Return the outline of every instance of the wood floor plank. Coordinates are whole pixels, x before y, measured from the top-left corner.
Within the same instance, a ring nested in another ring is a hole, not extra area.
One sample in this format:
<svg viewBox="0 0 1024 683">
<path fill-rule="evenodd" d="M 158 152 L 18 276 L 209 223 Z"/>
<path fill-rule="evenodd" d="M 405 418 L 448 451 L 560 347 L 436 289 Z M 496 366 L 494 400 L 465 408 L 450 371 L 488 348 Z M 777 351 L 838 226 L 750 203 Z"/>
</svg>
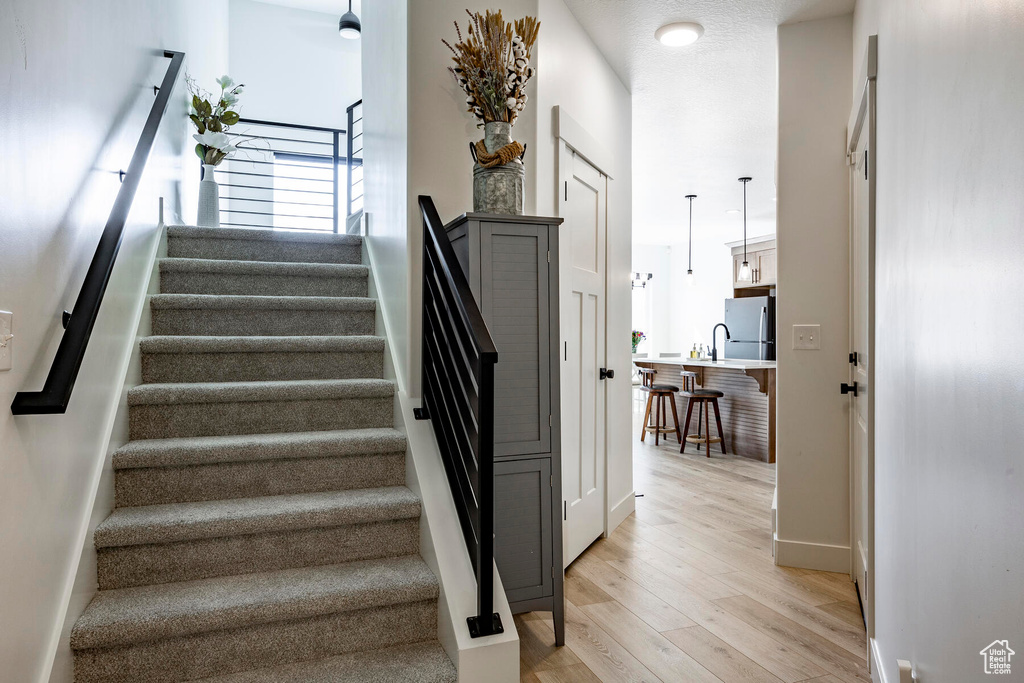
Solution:
<svg viewBox="0 0 1024 683">
<path fill-rule="evenodd" d="M 576 665 L 539 672 L 536 676 L 538 683 L 602 683 L 600 679 L 585 664 L 581 663 Z"/>
<path fill-rule="evenodd" d="M 572 603 L 566 602 L 566 644 L 603 683 L 657 683 L 661 680 L 647 669 L 625 648 L 598 626 L 584 613 Z"/>
<path fill-rule="evenodd" d="M 787 683 L 792 683 L 827 674 L 828 671 L 757 629 L 719 605 L 717 601 L 707 600 L 693 593 L 684 585 L 643 563 L 629 566 L 621 565 L 623 569 L 628 570 L 630 578 L 662 599 L 694 622 L 728 643 Z"/>
<path fill-rule="evenodd" d="M 699 626 L 667 632 L 663 635 L 726 683 L 780 683 L 780 679 L 769 672 L 725 642 Z"/>
<path fill-rule="evenodd" d="M 585 605 L 614 600 L 611 596 L 583 575 L 574 567 L 570 567 L 565 574 L 564 587 L 566 599 L 581 607 Z"/>
<path fill-rule="evenodd" d="M 860 628 L 864 627 L 863 615 L 860 606 L 857 602 L 843 600 L 816 606 L 817 608 L 845 621 L 852 626 Z"/>
<path fill-rule="evenodd" d="M 653 567 L 685 585 L 693 592 L 707 599 L 713 600 L 718 598 L 735 596 L 742 592 L 689 565 L 670 554 L 653 547 L 646 547 L 638 550 L 633 558 L 609 563 L 614 567 L 623 571 L 619 566 L 637 562 L 645 562 Z"/>
<path fill-rule="evenodd" d="M 854 655 L 838 645 L 747 596 L 718 599 L 715 604 L 723 607 L 759 630 L 796 651 L 829 667 L 831 674 L 848 683 L 871 682 L 864 659 Z"/>
<path fill-rule="evenodd" d="M 861 624 L 852 625 L 845 621 L 789 596 L 771 589 L 752 576 L 741 573 L 731 575 L 723 575 L 722 579 L 741 590 L 744 594 L 758 602 L 826 638 L 861 659 L 865 659 L 865 632 Z"/>
<path fill-rule="evenodd" d="M 524 620 L 521 615 L 515 615 L 514 620 L 520 640 L 520 672 L 537 672 L 564 667 L 580 663 L 580 659 L 568 648 L 554 646 L 554 633 L 549 623 L 541 620 Z"/>
<path fill-rule="evenodd" d="M 720 679 L 687 654 L 679 649 L 670 641 L 616 602 L 595 603 L 581 608 L 597 625 L 614 638 L 654 674 L 666 682 L 683 681 L 695 683 L 722 683 Z"/>
<path fill-rule="evenodd" d="M 613 540 L 624 534 L 631 536 L 645 543 L 649 543 L 677 557 L 681 560 L 711 575 L 738 571 L 740 567 L 732 564 L 713 554 L 686 544 L 676 537 L 666 533 L 659 528 L 647 525 L 629 516 L 609 539 Z"/>
<path fill-rule="evenodd" d="M 580 572 L 620 603 L 657 631 L 665 631 L 694 625 L 694 622 L 651 592 L 643 588 L 603 560 L 590 556 L 581 556 L 575 564 Z"/>
</svg>

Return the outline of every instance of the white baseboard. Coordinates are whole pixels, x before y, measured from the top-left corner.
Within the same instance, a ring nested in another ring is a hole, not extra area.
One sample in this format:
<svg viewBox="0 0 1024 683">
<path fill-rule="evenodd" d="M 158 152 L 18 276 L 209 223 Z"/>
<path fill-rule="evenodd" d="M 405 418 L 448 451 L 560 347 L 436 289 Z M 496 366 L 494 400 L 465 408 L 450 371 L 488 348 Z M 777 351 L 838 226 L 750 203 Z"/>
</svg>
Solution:
<svg viewBox="0 0 1024 683">
<path fill-rule="evenodd" d="M 775 548 L 775 561 L 776 565 L 834 572 L 849 573 L 851 566 L 850 546 L 839 546 L 786 540 L 778 538 L 777 533 L 774 540 Z"/>
<path fill-rule="evenodd" d="M 888 683 L 883 667 L 881 665 L 881 656 L 876 638 L 869 638 L 871 679 L 873 683 Z"/>
<path fill-rule="evenodd" d="M 635 509 L 635 491 L 631 490 L 628 494 L 610 508 L 608 515 L 608 521 L 607 534 L 611 534 Z"/>
</svg>

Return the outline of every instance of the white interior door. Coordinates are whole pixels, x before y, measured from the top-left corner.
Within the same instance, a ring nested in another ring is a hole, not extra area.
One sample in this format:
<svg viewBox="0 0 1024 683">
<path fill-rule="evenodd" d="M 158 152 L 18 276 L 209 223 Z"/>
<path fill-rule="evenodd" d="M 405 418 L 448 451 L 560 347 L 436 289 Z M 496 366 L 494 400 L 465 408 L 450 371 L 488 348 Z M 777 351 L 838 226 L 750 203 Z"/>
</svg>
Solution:
<svg viewBox="0 0 1024 683">
<path fill-rule="evenodd" d="M 851 526 L 853 558 L 852 574 L 857 586 L 868 636 L 873 636 L 873 504 L 874 482 L 873 455 L 874 249 L 874 92 L 873 81 L 869 81 L 851 119 L 854 123 L 850 140 L 851 167 L 851 264 L 850 299 L 851 330 L 850 381 L 857 387 L 851 399 L 850 459 L 851 467 Z"/>
<path fill-rule="evenodd" d="M 605 387 L 598 373 L 605 363 L 607 180 L 602 173 L 561 142 L 559 169 L 561 178 L 560 215 L 566 220 L 561 234 L 568 243 L 562 273 L 571 283 L 562 306 L 561 324 L 564 341 L 562 396 L 563 416 L 562 456 L 564 513 L 564 563 L 566 567 L 605 530 L 606 470 L 605 432 Z"/>
</svg>

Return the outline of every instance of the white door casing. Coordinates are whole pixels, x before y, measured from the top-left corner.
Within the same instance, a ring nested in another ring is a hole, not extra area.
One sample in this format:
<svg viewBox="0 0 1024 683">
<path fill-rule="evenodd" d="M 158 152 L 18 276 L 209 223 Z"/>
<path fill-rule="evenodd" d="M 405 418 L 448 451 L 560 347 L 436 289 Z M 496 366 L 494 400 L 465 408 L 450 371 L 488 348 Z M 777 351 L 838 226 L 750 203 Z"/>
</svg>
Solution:
<svg viewBox="0 0 1024 683">
<path fill-rule="evenodd" d="M 874 635 L 874 412 L 873 368 L 874 364 L 875 196 L 877 163 L 875 158 L 877 37 L 872 36 L 869 41 L 863 88 L 851 115 L 848 151 L 850 162 L 851 197 L 850 263 L 850 380 L 857 388 L 851 399 L 850 422 L 851 539 L 852 561 L 851 573 L 857 585 L 869 642 Z"/>
<path fill-rule="evenodd" d="M 606 483 L 605 382 L 599 378 L 599 370 L 606 365 L 606 307 L 607 177 L 568 146 L 564 140 L 559 141 L 559 215 L 565 219 L 562 232 L 565 260 L 562 272 L 568 276 L 569 284 L 562 304 L 563 362 L 562 394 L 564 438 L 562 456 L 564 565 L 568 565 L 606 530 Z"/>
</svg>

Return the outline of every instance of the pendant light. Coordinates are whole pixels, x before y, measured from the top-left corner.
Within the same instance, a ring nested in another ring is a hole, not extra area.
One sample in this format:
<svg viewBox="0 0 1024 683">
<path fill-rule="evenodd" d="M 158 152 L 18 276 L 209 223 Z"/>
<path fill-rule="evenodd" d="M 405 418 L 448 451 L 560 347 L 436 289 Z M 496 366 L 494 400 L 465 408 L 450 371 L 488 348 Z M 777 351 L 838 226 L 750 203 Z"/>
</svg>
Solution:
<svg viewBox="0 0 1024 683">
<path fill-rule="evenodd" d="M 743 231 L 744 253 L 743 260 L 738 277 L 738 281 L 749 282 L 751 279 L 751 270 L 747 258 L 747 206 L 746 193 L 747 183 L 751 181 L 752 177 L 742 177 L 737 180 L 743 183 Z"/>
<path fill-rule="evenodd" d="M 690 194 L 685 196 L 689 201 L 689 229 L 688 252 L 688 268 L 686 278 L 687 284 L 692 286 L 694 283 L 694 277 L 692 269 L 692 214 L 693 200 L 698 196 Z"/>
<path fill-rule="evenodd" d="M 339 32 L 342 37 L 348 39 L 359 39 L 361 32 L 361 24 L 359 19 L 356 14 L 352 11 L 352 2 L 349 0 L 349 9 L 341 18 L 339 24 Z"/>
</svg>

